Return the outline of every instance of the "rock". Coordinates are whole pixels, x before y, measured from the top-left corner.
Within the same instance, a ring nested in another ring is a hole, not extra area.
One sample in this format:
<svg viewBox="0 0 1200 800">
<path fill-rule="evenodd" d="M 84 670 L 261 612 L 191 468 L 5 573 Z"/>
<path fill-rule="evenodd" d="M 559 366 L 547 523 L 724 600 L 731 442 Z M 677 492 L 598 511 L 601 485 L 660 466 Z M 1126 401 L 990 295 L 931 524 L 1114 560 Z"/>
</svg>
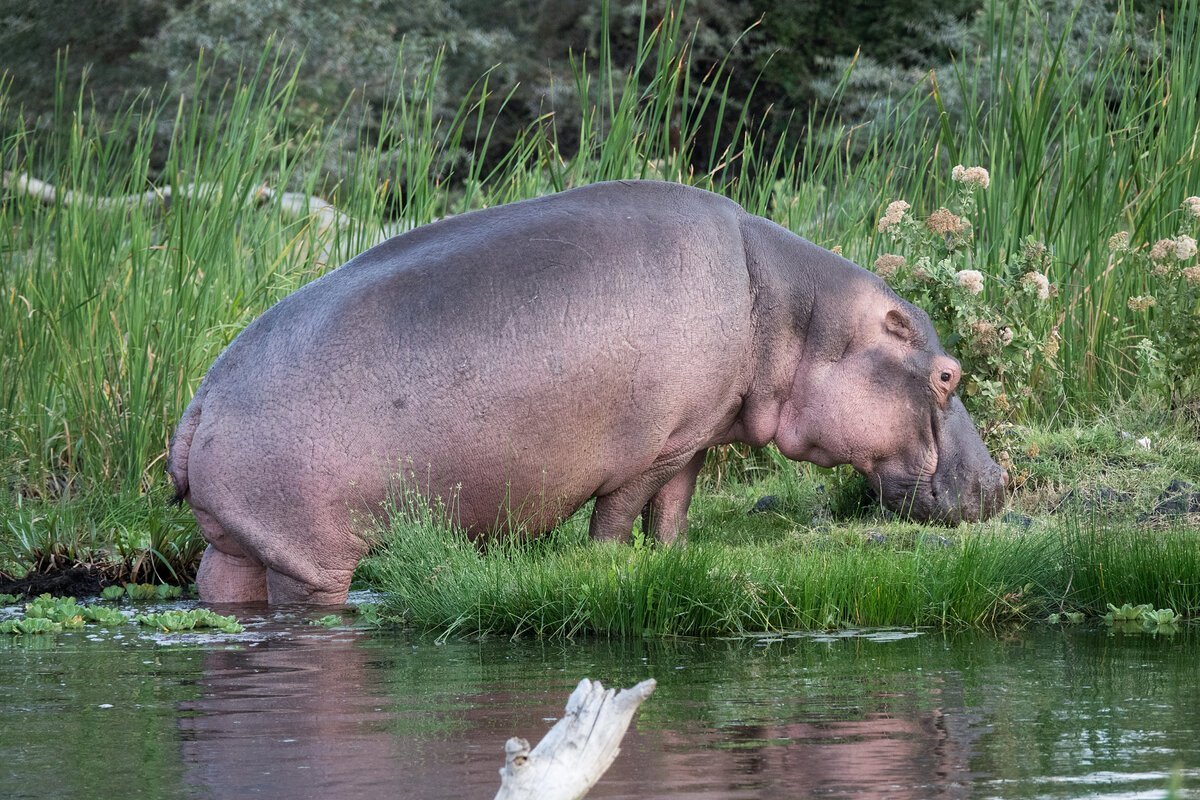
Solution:
<svg viewBox="0 0 1200 800">
<path fill-rule="evenodd" d="M 772 495 L 765 495 L 757 500 L 753 507 L 746 513 L 751 514 L 764 513 L 778 510 L 780 505 L 779 497 Z"/>
<path fill-rule="evenodd" d="M 1159 495 L 1152 510 L 1147 514 L 1142 515 L 1138 518 L 1139 522 L 1161 521 L 1190 514 L 1200 514 L 1200 492 L 1195 491 L 1196 487 L 1187 481 L 1176 479 Z"/>
<path fill-rule="evenodd" d="M 867 544 L 881 545 L 887 543 L 887 535 L 876 529 L 869 529 L 864 535 Z"/>
<path fill-rule="evenodd" d="M 1032 524 L 1032 518 L 1028 516 L 1014 512 L 1006 512 L 1001 519 L 1001 523 L 1014 526 L 1026 530 L 1030 528 Z"/>
</svg>

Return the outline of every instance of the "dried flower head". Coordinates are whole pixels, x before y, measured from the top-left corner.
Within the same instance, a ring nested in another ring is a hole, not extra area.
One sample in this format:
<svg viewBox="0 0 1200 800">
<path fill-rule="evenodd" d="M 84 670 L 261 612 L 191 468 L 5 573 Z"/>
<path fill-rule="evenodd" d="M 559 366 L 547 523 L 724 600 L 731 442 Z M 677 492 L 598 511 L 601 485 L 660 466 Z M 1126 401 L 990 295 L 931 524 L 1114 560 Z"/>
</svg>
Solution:
<svg viewBox="0 0 1200 800">
<path fill-rule="evenodd" d="M 1165 261 L 1174 254 L 1174 239 L 1159 239 L 1151 248 L 1149 252 L 1149 256 L 1152 261 L 1158 262 Z"/>
<path fill-rule="evenodd" d="M 1029 239 L 1022 243 L 1021 259 L 1030 264 L 1036 264 L 1040 265 L 1046 263 L 1049 259 L 1050 254 L 1049 249 L 1046 244 L 1040 241 Z"/>
<path fill-rule="evenodd" d="M 1128 249 L 1130 238 L 1130 234 L 1124 230 L 1111 236 L 1108 240 L 1107 245 L 1110 250 L 1119 252 Z"/>
<path fill-rule="evenodd" d="M 931 259 L 927 256 L 923 256 L 918 258 L 913 267 L 912 274 L 915 279 L 922 282 L 930 280 Z"/>
<path fill-rule="evenodd" d="M 962 165 L 956 165 L 952 170 L 952 179 L 956 182 L 977 186 L 986 190 L 990 184 L 990 177 L 988 171 L 984 168 L 979 166 L 965 167 Z"/>
<path fill-rule="evenodd" d="M 1127 305 L 1130 310 L 1137 312 L 1142 312 L 1157 304 L 1154 297 L 1150 295 L 1144 296 L 1133 296 L 1128 299 Z"/>
<path fill-rule="evenodd" d="M 874 264 L 875 271 L 880 277 L 887 278 L 891 276 L 899 269 L 905 265 L 906 261 L 904 257 L 900 255 L 890 254 L 883 254 L 877 258 Z"/>
<path fill-rule="evenodd" d="M 999 330 L 999 339 L 1003 347 L 1011 344 L 1014 338 L 1013 330 L 1006 325 Z"/>
<path fill-rule="evenodd" d="M 1034 289 L 1039 300 L 1047 300 L 1051 294 L 1051 285 L 1046 275 L 1036 271 L 1029 271 L 1023 276 L 1022 282 Z"/>
<path fill-rule="evenodd" d="M 1185 235 L 1179 235 L 1174 240 L 1174 252 L 1175 258 L 1179 261 L 1185 261 L 1197 255 L 1197 241 L 1192 237 Z"/>
<path fill-rule="evenodd" d="M 1182 274 L 1186 281 L 1195 285 L 1200 285 L 1200 266 L 1192 266 L 1182 270 Z"/>
<path fill-rule="evenodd" d="M 930 231 L 936 234 L 946 236 L 956 236 L 968 230 L 970 226 L 969 222 L 944 208 L 939 208 L 928 217 L 926 224 Z"/>
<path fill-rule="evenodd" d="M 984 286 L 984 277 L 982 273 L 976 270 L 962 270 L 956 273 L 956 280 L 959 285 L 974 295 L 980 294 L 983 290 Z"/>
<path fill-rule="evenodd" d="M 1185 199 L 1183 205 L 1190 215 L 1197 218 L 1200 218 L 1200 196 L 1192 196 Z"/>
<path fill-rule="evenodd" d="M 842 255 L 843 253 L 841 245 L 836 245 L 830 249 L 830 253 L 831 252 L 836 255 Z"/>
<path fill-rule="evenodd" d="M 877 228 L 881 232 L 885 231 L 889 228 L 899 223 L 911 207 L 907 202 L 900 200 L 889 204 L 883 216 L 879 219 Z"/>
<path fill-rule="evenodd" d="M 1042 349 L 1044 355 L 1048 360 L 1053 360 L 1058 354 L 1062 338 L 1056 325 L 1051 331 Z"/>
</svg>

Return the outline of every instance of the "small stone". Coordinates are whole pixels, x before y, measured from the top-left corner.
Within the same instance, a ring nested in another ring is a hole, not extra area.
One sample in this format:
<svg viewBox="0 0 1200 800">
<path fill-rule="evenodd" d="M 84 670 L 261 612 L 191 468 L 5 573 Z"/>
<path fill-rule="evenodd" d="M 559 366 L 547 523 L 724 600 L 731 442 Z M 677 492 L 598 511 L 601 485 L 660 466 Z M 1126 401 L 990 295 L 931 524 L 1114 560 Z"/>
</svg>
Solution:
<svg viewBox="0 0 1200 800">
<path fill-rule="evenodd" d="M 1144 437 L 1136 440 L 1136 444 L 1142 448 L 1147 450 L 1151 449 L 1151 441 L 1148 437 Z"/>
<path fill-rule="evenodd" d="M 877 545 L 881 545 L 887 542 L 887 535 L 876 529 L 872 529 L 865 532 L 864 536 L 867 543 Z"/>
<path fill-rule="evenodd" d="M 1032 524 L 1032 518 L 1025 515 L 1010 511 L 1004 514 L 1001 518 L 1001 522 L 1010 525 L 1026 530 L 1030 528 Z"/>
<path fill-rule="evenodd" d="M 750 514 L 764 513 L 777 510 L 780 504 L 778 497 L 773 495 L 767 495 L 758 499 L 754 505 L 747 513 Z"/>
</svg>

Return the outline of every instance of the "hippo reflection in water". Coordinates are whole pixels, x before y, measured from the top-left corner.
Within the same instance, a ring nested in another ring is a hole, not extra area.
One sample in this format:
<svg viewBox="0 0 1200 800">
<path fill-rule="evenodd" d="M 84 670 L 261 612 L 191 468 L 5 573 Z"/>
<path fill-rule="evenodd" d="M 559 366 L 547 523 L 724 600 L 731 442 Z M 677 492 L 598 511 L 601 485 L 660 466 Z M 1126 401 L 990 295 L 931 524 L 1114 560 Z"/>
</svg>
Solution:
<svg viewBox="0 0 1200 800">
<path fill-rule="evenodd" d="M 457 487 L 457 522 L 474 534 L 494 529 L 499 518 L 532 533 L 549 529 L 594 497 L 589 533 L 597 539 L 626 538 L 640 514 L 658 541 L 669 542 L 686 531 L 688 505 L 708 447 L 733 442 L 777 446 L 786 457 L 827 466 L 848 463 L 867 477 L 885 505 L 915 519 L 954 523 L 988 517 L 1003 503 L 1005 475 L 990 457 L 956 394 L 960 365 L 943 351 L 926 315 L 897 296 L 876 276 L 713 193 L 661 182 L 613 182 L 445 219 L 384 242 L 280 301 L 247 327 L 214 363 L 175 431 L 168 466 L 180 498 L 191 504 L 208 545 L 197 580 L 203 600 L 340 603 L 368 543 L 354 521 L 378 512 L 397 464 L 411 464 L 426 493 L 448 499 Z"/>
</svg>

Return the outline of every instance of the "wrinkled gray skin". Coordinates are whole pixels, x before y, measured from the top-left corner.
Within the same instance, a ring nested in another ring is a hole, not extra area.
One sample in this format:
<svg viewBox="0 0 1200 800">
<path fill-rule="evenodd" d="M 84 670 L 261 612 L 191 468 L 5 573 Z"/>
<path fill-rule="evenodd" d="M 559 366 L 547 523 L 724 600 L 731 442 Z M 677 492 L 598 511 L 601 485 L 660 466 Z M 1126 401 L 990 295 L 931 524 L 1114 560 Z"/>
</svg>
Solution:
<svg viewBox="0 0 1200 800">
<path fill-rule="evenodd" d="M 713 193 L 659 182 L 614 182 L 450 218 L 387 241 L 285 298 L 248 326 L 215 362 L 176 429 L 168 470 L 209 543 L 196 581 L 203 600 L 343 603 L 354 567 L 369 546 L 361 522 L 379 510 L 397 474 L 427 495 L 451 499 L 459 522 L 473 533 L 518 526 L 541 533 L 595 497 L 589 532 L 597 539 L 626 539 L 642 513 L 658 541 L 671 541 L 685 531 L 687 510 L 707 448 L 724 443 L 774 444 L 789 458 L 825 465 L 851 464 L 868 478 L 885 504 L 916 519 L 953 523 L 987 517 L 1002 505 L 1005 474 L 993 463 L 955 392 L 960 365 L 944 353 L 925 314 L 893 294 L 876 276 Z"/>
</svg>

